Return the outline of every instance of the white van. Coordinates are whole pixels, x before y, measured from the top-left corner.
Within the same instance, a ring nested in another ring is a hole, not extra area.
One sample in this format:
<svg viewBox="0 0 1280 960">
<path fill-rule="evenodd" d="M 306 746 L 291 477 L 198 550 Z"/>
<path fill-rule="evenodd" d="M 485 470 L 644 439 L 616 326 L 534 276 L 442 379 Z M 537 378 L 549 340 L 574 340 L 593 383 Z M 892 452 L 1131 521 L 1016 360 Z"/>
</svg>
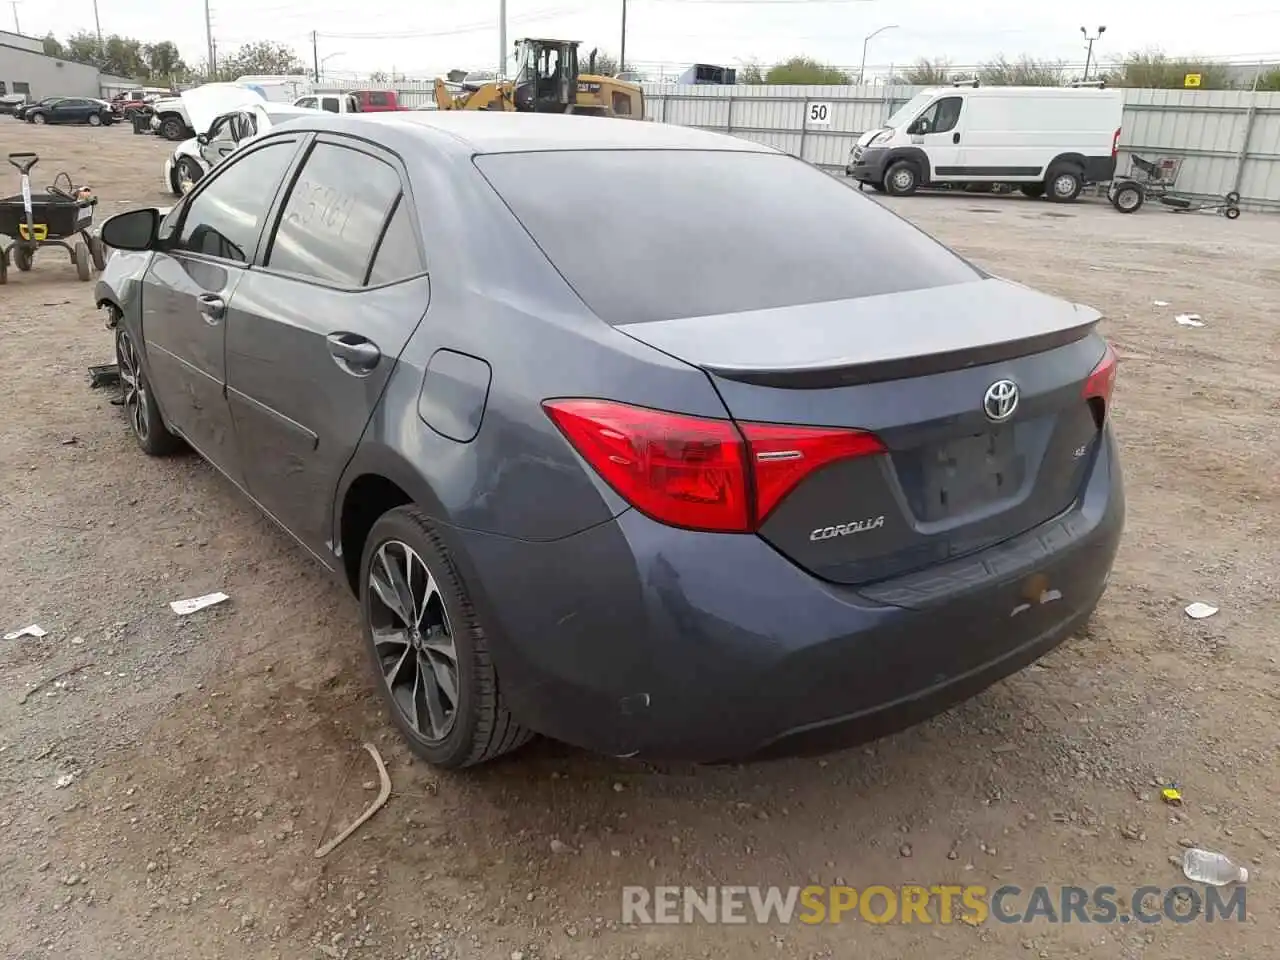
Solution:
<svg viewBox="0 0 1280 960">
<path fill-rule="evenodd" d="M 882 192 L 900 196 L 910 195 L 921 187 L 1003 183 L 1016 185 L 1028 197 L 1046 196 L 1058 202 L 1074 201 L 1086 184 L 1107 181 L 1114 176 L 1123 110 L 1123 91 L 1097 88 L 985 87 L 927 88 L 897 110 L 882 127 L 862 134 L 851 153 L 845 174 Z"/>
</svg>

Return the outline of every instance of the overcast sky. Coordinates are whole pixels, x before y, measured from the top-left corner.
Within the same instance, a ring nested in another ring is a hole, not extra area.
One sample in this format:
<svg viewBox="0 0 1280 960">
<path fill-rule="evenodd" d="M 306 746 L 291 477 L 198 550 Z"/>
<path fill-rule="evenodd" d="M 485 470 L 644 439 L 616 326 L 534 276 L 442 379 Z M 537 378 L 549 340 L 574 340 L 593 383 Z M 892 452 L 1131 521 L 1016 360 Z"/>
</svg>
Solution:
<svg viewBox="0 0 1280 960">
<path fill-rule="evenodd" d="M 896 25 L 870 41 L 867 65 L 907 64 L 919 57 L 946 57 L 954 64 L 974 64 L 1002 53 L 1084 62 L 1084 43 L 1079 27 L 1108 26 L 1094 53 L 1106 60 L 1136 49 L 1159 47 L 1171 54 L 1197 54 L 1236 59 L 1280 59 L 1280 4 L 1272 0 L 1219 0 L 1211 5 L 1172 0 L 1157 3 L 1105 3 L 1087 0 L 1071 5 L 998 0 L 971 6 L 928 0 L 628 0 L 627 60 L 641 69 L 678 68 L 695 61 L 734 65 L 740 60 L 771 63 L 801 52 L 836 65 L 857 66 L 865 36 L 883 25 Z M 319 31 L 318 51 L 330 75 L 381 70 L 426 77 L 451 67 L 494 68 L 498 57 L 498 0 L 430 0 L 414 4 L 381 0 L 211 0 L 217 48 L 226 52 L 245 42 L 268 38 L 291 45 L 311 64 L 311 30 Z M 508 39 L 537 34 L 579 40 L 617 55 L 621 28 L 621 0 L 508 0 Z M 145 41 L 174 40 L 190 63 L 202 61 L 206 49 L 202 0 L 97 0 L 102 32 L 133 36 Z M 94 28 L 94 0 L 20 0 L 16 10 L 24 33 L 40 36 Z M 12 29 L 10 0 L 0 0 L 0 25 Z"/>
</svg>

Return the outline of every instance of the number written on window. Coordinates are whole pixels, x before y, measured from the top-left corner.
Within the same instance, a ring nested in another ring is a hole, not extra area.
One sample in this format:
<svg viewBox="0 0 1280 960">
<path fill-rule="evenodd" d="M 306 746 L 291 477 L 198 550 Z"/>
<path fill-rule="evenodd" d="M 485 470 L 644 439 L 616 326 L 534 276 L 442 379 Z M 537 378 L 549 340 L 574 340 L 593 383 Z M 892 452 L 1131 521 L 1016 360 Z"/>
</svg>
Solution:
<svg viewBox="0 0 1280 960">
<path fill-rule="evenodd" d="M 178 242 L 179 249 L 246 264 L 253 255 L 261 227 L 279 182 L 294 155 L 295 142 L 281 140 L 249 153 L 222 168 L 206 187 L 194 196 L 184 215 Z"/>
<path fill-rule="evenodd" d="M 806 119 L 809 125 L 830 125 L 832 107 L 831 103 L 825 102 L 815 102 L 808 104 Z"/>
<path fill-rule="evenodd" d="M 309 154 L 289 195 L 269 253 L 267 267 L 344 286 L 363 286 L 370 260 L 401 189 L 400 177 L 391 166 L 361 151 L 321 142 Z"/>
</svg>

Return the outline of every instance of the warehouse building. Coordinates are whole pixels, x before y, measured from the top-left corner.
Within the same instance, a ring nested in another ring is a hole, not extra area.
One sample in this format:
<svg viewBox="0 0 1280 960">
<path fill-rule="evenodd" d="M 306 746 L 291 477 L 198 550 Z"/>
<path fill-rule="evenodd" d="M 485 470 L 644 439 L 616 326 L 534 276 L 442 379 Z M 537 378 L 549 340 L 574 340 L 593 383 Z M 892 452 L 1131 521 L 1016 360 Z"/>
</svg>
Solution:
<svg viewBox="0 0 1280 960">
<path fill-rule="evenodd" d="M 103 96 L 104 88 L 136 87 L 135 81 L 103 75 L 96 67 L 45 55 L 41 39 L 0 30 L 0 94 L 24 94 L 33 100 L 54 96 L 99 98 Z"/>
</svg>

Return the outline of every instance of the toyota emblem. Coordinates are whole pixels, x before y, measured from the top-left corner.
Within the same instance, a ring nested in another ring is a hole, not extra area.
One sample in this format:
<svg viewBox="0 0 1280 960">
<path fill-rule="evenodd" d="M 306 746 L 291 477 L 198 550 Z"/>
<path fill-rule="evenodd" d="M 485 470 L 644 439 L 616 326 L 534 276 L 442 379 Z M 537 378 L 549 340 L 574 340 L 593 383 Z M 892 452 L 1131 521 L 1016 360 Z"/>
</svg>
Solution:
<svg viewBox="0 0 1280 960">
<path fill-rule="evenodd" d="M 1019 389 L 1013 381 L 1004 378 L 993 383 L 987 388 L 983 402 L 983 408 L 986 415 L 991 421 L 1000 422 L 1007 420 L 1016 410 L 1019 400 Z"/>
</svg>

